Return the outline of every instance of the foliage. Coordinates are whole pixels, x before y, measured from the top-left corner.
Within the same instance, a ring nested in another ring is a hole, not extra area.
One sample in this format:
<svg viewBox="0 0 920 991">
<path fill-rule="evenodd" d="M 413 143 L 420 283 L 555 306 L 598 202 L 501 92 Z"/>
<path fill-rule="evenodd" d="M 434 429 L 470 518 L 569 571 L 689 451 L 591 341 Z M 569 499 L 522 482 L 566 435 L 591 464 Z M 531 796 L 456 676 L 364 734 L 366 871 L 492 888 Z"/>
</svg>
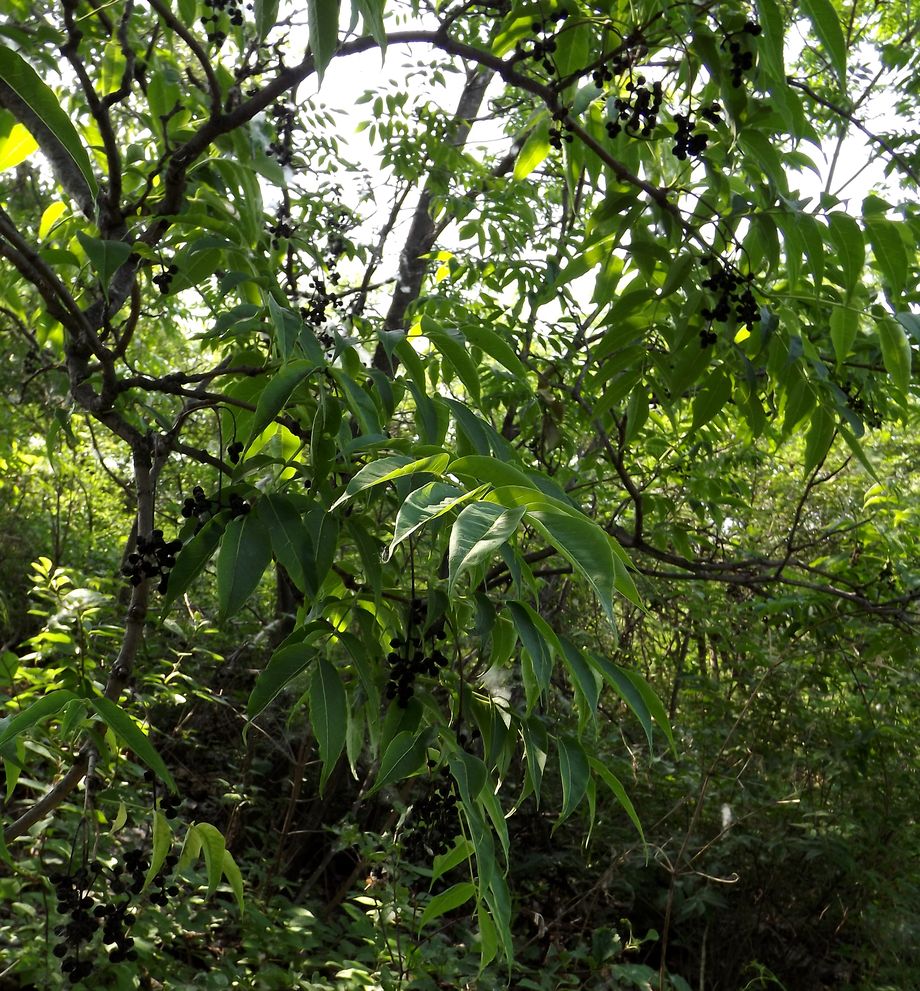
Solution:
<svg viewBox="0 0 920 991">
<path fill-rule="evenodd" d="M 12 578 L 0 594 L 5 711 L 0 732 L 6 786 L 1 978 L 24 988 L 87 981 L 94 987 L 657 987 L 907 987 L 916 981 L 916 808 L 917 585 L 912 426 L 918 285 L 914 82 L 902 89 L 899 126 L 886 134 L 866 115 L 918 73 L 909 4 L 613 2 L 503 0 L 440 5 L 310 2 L 305 13 L 263 0 L 89 3 L 0 0 L 0 320 L 7 343 L 0 456 L 2 550 Z M 373 164 L 356 165 L 337 114 L 319 100 L 370 53 L 386 65 L 355 104 Z M 855 149 L 879 169 L 875 187 L 843 174 Z"/>
</svg>

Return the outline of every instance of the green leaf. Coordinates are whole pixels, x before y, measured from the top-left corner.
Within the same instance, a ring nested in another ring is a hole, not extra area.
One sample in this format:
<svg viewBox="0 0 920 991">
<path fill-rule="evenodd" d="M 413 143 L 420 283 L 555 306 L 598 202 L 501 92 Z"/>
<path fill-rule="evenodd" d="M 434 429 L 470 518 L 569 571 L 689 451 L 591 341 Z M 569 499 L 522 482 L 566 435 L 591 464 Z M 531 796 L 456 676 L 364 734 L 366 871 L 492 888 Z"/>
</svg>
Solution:
<svg viewBox="0 0 920 991">
<path fill-rule="evenodd" d="M 143 888 L 147 888 L 161 869 L 172 846 L 172 830 L 168 820 L 164 814 L 158 809 L 154 811 L 151 845 L 150 864 L 144 881 Z"/>
<path fill-rule="evenodd" d="M 183 546 L 176 558 L 176 563 L 169 574 L 167 591 L 163 598 L 163 614 L 173 602 L 184 594 L 198 575 L 204 568 L 218 546 L 223 530 L 223 521 L 213 520 L 208 521 L 196 535 Z"/>
<path fill-rule="evenodd" d="M 806 445 L 804 461 L 804 471 L 807 475 L 824 460 L 834 439 L 836 424 L 834 417 L 822 407 L 818 407 L 813 414 L 811 424 L 806 439 Z"/>
<path fill-rule="evenodd" d="M 478 405 L 481 399 L 479 375 L 477 366 L 470 356 L 463 335 L 457 330 L 444 328 L 428 316 L 423 316 L 421 320 L 421 331 L 449 362 L 467 391 Z"/>
<path fill-rule="evenodd" d="M 522 672 L 527 702 L 527 709 L 529 713 L 549 687 L 552 674 L 554 653 L 557 648 L 561 650 L 557 637 L 541 617 L 524 602 L 509 601 L 506 606 L 510 612 L 519 637 L 526 653 L 522 660 Z"/>
<path fill-rule="evenodd" d="M 849 295 L 853 292 L 859 281 L 865 261 L 865 247 L 863 234 L 856 220 L 847 214 L 838 212 L 828 215 L 828 237 L 835 250 L 835 255 L 841 265 L 843 276 L 843 286 Z"/>
<path fill-rule="evenodd" d="M 258 40 L 262 43 L 276 23 L 280 0 L 254 0 L 254 17 Z"/>
<path fill-rule="evenodd" d="M 439 481 L 433 481 L 410 493 L 399 509 L 395 523 L 393 538 L 384 556 L 384 561 L 389 561 L 396 547 L 429 522 L 444 515 L 465 502 L 474 497 L 474 493 L 465 493 L 454 485 Z"/>
<path fill-rule="evenodd" d="M 608 537 L 598 526 L 586 518 L 580 519 L 564 513 L 540 511 L 528 511 L 528 520 L 587 580 L 601 605 L 610 624 L 615 626 L 613 607 L 613 594 L 618 578 L 615 560 Z"/>
<path fill-rule="evenodd" d="M 220 616 L 231 617 L 236 614 L 258 585 L 264 572 L 271 560 L 271 540 L 268 532 L 261 520 L 252 512 L 230 522 L 223 536 L 217 562 L 217 590 Z"/>
<path fill-rule="evenodd" d="M 584 796 L 590 776 L 588 760 L 583 747 L 573 738 L 562 737 L 557 741 L 563 796 L 563 807 L 556 824 L 557 826 L 570 816 Z"/>
<path fill-rule="evenodd" d="M 325 657 L 320 657 L 313 670 L 309 692 L 310 716 L 319 749 L 320 758 L 323 764 L 319 786 L 320 794 L 344 747 L 347 728 L 347 702 L 345 690 L 337 669 Z"/>
<path fill-rule="evenodd" d="M 816 35 L 824 47 L 831 64 L 837 75 L 841 90 L 846 90 L 846 63 L 847 45 L 839 17 L 836 10 L 830 0 L 801 0 L 801 9 L 813 26 Z"/>
<path fill-rule="evenodd" d="M 37 142 L 24 125 L 17 123 L 11 129 L 8 135 L 0 139 L 0 173 L 23 163 L 39 146 Z"/>
<path fill-rule="evenodd" d="M 903 292 L 907 281 L 909 266 L 907 251 L 896 224 L 882 217 L 876 216 L 864 217 L 865 230 L 879 269 L 883 277 L 888 283 L 893 293 L 897 295 Z"/>
<path fill-rule="evenodd" d="M 52 91 L 29 64 L 19 55 L 4 45 L 0 45 L 0 78 L 37 116 L 79 171 L 93 199 L 98 194 L 98 187 L 87 152 L 69 116 L 61 107 Z M 44 144 L 42 134 L 33 134 L 40 144 Z"/>
<path fill-rule="evenodd" d="M 459 837 L 452 849 L 446 853 L 436 855 L 432 865 L 432 883 L 456 867 L 465 862 L 473 855 L 474 849 L 470 841 L 465 837 Z"/>
<path fill-rule="evenodd" d="M 208 880 L 208 895 L 213 894 L 219 884 L 223 871 L 224 856 L 226 849 L 224 836 L 216 827 L 209 823 L 196 823 L 193 827 L 199 838 L 204 855 Z"/>
<path fill-rule="evenodd" d="M 677 749 L 668 717 L 665 709 L 658 696 L 646 680 L 637 670 L 615 665 L 617 669 L 630 681 L 641 697 L 648 711 L 664 734 L 675 757 L 677 756 Z"/>
<path fill-rule="evenodd" d="M 528 176 L 546 159 L 550 152 L 548 125 L 544 121 L 533 128 L 524 143 L 516 160 L 513 174 L 516 181 L 522 180 Z"/>
<path fill-rule="evenodd" d="M 847 358 L 851 351 L 858 332 L 858 314 L 855 308 L 848 305 L 842 305 L 832 308 L 829 320 L 831 338 L 837 363 L 841 363 Z"/>
<path fill-rule="evenodd" d="M 783 14 L 775 0 L 757 0 L 757 9 L 762 30 L 761 41 L 759 48 L 759 59 L 771 78 L 784 86 L 786 77 L 783 54 L 784 48 L 784 33 Z"/>
<path fill-rule="evenodd" d="M 243 879 L 239 868 L 230 852 L 225 849 L 223 853 L 222 862 L 222 872 L 235 897 L 241 915 L 245 908 Z"/>
<path fill-rule="evenodd" d="M 528 371 L 512 348 L 502 336 L 484 324 L 464 324 L 463 329 L 464 336 L 471 344 L 478 347 L 514 375 L 516 385 L 528 385 Z"/>
<path fill-rule="evenodd" d="M 495 458 L 481 455 L 472 455 L 453 460 L 445 471 L 459 478 L 468 477 L 479 482 L 487 482 L 495 486 L 519 486 L 536 488 L 535 484 L 520 468 Z"/>
<path fill-rule="evenodd" d="M 694 433 L 711 420 L 723 409 L 731 397 L 732 393 L 732 384 L 730 378 L 721 369 L 717 369 L 709 375 L 705 383 L 694 398 L 692 421 L 688 436 Z"/>
<path fill-rule="evenodd" d="M 452 594 L 457 580 L 466 571 L 488 558 L 515 533 L 526 511 L 523 507 L 504 509 L 492 503 L 478 502 L 463 509 L 452 527 L 449 546 L 448 573 L 448 594 Z"/>
<path fill-rule="evenodd" d="M 175 783 L 169 771 L 158 752 L 150 742 L 146 735 L 126 712 L 112 701 L 102 696 L 91 696 L 86 699 L 110 729 L 119 738 L 160 778 L 174 794 L 177 790 Z"/>
<path fill-rule="evenodd" d="M 361 14 L 365 30 L 374 38 L 381 50 L 381 55 L 386 52 L 386 33 L 383 16 L 385 4 L 384 0 L 352 0 L 353 5 Z"/>
<path fill-rule="evenodd" d="M 314 363 L 305 359 L 295 359 L 283 365 L 279 371 L 274 374 L 260 394 L 252 420 L 246 447 L 250 446 L 254 441 L 282 410 L 295 390 L 316 367 Z"/>
<path fill-rule="evenodd" d="M 300 513 L 290 499 L 278 493 L 271 493 L 260 498 L 254 510 L 255 516 L 263 522 L 270 535 L 272 551 L 276 559 L 287 571 L 295 585 L 303 592 L 307 591 L 306 569 L 310 566 L 310 538 Z"/>
<path fill-rule="evenodd" d="M 332 511 L 353 496 L 371 487 L 402 477 L 422 472 L 441 476 L 451 459 L 448 454 L 439 454 L 412 461 L 410 458 L 400 455 L 387 456 L 365 465 L 348 483 L 344 492 L 331 506 Z"/>
<path fill-rule="evenodd" d="M 605 680 L 621 697 L 637 717 L 646 735 L 649 747 L 651 750 L 653 722 L 652 715 L 642 693 L 628 676 L 625 670 L 611 662 L 604 656 L 592 652 L 586 654 L 589 663 L 599 671 Z"/>
<path fill-rule="evenodd" d="M 425 926 L 446 913 L 454 910 L 473 898 L 476 893 L 476 886 L 471 882 L 458 882 L 432 898 L 427 904 L 418 921 L 418 930 L 421 931 Z"/>
<path fill-rule="evenodd" d="M 640 820 L 630 799 L 619 779 L 597 758 L 589 757 L 589 764 L 591 768 L 605 783 L 626 812 L 636 828 L 643 843 L 645 843 L 644 834 Z"/>
<path fill-rule="evenodd" d="M 313 645 L 324 636 L 329 637 L 334 633 L 333 627 L 324 620 L 315 620 L 303 629 L 305 634 L 299 642 L 282 645 L 272 655 L 267 665 L 257 678 L 247 703 L 247 717 L 251 720 L 255 718 L 268 706 L 290 681 L 302 672 L 317 656 L 317 652 Z"/>
<path fill-rule="evenodd" d="M 336 52 L 338 39 L 339 0 L 307 0 L 310 46 L 319 82 L 321 83 L 326 68 Z"/>
<path fill-rule="evenodd" d="M 382 758 L 379 771 L 371 793 L 375 792 L 389 783 L 410 777 L 422 769 L 426 764 L 428 742 L 431 736 L 430 730 L 426 729 L 419 732 L 405 730 L 398 733 L 389 744 Z"/>
<path fill-rule="evenodd" d="M 73 693 L 63 689 L 48 693 L 34 702 L 27 708 L 11 718 L 4 724 L 0 724 L 0 748 L 20 734 L 42 720 L 58 713 L 69 702 L 79 698 Z"/>
<path fill-rule="evenodd" d="M 130 256 L 132 252 L 131 246 L 121 241 L 103 240 L 90 236 L 81 231 L 77 231 L 77 238 L 87 255 L 93 268 L 96 272 L 103 290 L 106 290 L 114 274 Z"/>
<path fill-rule="evenodd" d="M 895 320 L 885 316 L 878 323 L 879 337 L 884 365 L 895 386 L 902 394 L 906 394 L 910 383 L 911 375 L 912 352 L 909 339 L 901 325 Z"/>
</svg>

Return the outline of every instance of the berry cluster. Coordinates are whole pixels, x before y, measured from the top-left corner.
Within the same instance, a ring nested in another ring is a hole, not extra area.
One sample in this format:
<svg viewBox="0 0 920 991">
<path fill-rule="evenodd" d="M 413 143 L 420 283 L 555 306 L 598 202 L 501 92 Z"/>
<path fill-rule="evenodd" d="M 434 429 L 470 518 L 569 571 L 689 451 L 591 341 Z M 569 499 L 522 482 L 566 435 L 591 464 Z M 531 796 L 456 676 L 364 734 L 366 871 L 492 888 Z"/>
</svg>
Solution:
<svg viewBox="0 0 920 991">
<path fill-rule="evenodd" d="M 733 40 L 728 43 L 732 63 L 731 72 L 732 86 L 736 88 L 740 87 L 744 73 L 751 70 L 754 64 L 754 55 L 749 49 L 745 49 L 739 41 Z M 762 33 L 762 27 L 756 21 L 748 20 L 744 25 L 741 33 L 751 37 L 756 37 Z"/>
<path fill-rule="evenodd" d="M 158 587 L 159 593 L 165 593 L 168 586 L 168 574 L 175 564 L 175 554 L 182 548 L 182 541 L 178 539 L 165 543 L 162 530 L 154 529 L 149 537 L 138 535 L 136 549 L 128 555 L 126 563 L 122 568 L 122 574 L 129 579 L 131 585 L 137 586 L 146 579 L 159 576 L 160 580 Z"/>
<path fill-rule="evenodd" d="M 867 402 L 849 380 L 840 387 L 846 397 L 848 407 L 866 424 L 876 430 L 882 426 L 882 418 L 878 411 Z"/>
<path fill-rule="evenodd" d="M 202 16 L 200 20 L 205 30 L 208 41 L 220 48 L 227 36 L 225 31 L 221 29 L 222 15 L 226 15 L 230 25 L 241 28 L 245 19 L 238 0 L 203 0 L 210 13 Z M 247 3 L 247 9 L 252 9 L 252 5 Z"/>
<path fill-rule="evenodd" d="M 229 493 L 225 507 L 221 499 L 208 497 L 201 486 L 195 486 L 192 491 L 192 496 L 185 499 L 180 514 L 187 519 L 196 516 L 198 523 L 196 533 L 209 520 L 224 508 L 229 509 L 232 519 L 248 514 L 252 508 L 250 503 L 235 492 Z M 244 446 L 237 441 L 228 448 L 228 455 L 233 461 L 233 453 L 237 454 L 237 460 Z"/>
<path fill-rule="evenodd" d="M 58 912 L 69 917 L 69 921 L 55 929 L 55 934 L 62 940 L 53 948 L 53 955 L 61 959 L 61 970 L 73 984 L 91 975 L 94 968 L 92 955 L 86 955 L 84 948 L 92 939 L 99 926 L 98 906 L 90 893 L 101 865 L 93 864 L 91 869 L 82 868 L 71 874 L 58 873 L 50 875 L 49 879 L 56 890 Z"/>
<path fill-rule="evenodd" d="M 549 22 L 545 19 L 541 21 L 533 21 L 531 25 L 532 31 L 536 38 L 529 47 L 519 46 L 516 50 L 516 58 L 521 59 L 530 59 L 541 64 L 548 73 L 555 73 L 555 67 L 552 56 L 557 49 L 557 43 L 555 37 L 551 32 L 550 23 L 561 23 L 568 16 L 567 12 L 559 10 L 553 14 Z"/>
<path fill-rule="evenodd" d="M 548 137 L 549 144 L 555 149 L 559 150 L 563 147 L 563 142 L 572 143 L 574 135 L 570 131 L 570 126 L 566 119 L 566 111 L 560 108 L 554 112 L 553 117 L 556 122 L 550 127 Z"/>
<path fill-rule="evenodd" d="M 753 280 L 753 273 L 743 275 L 731 266 L 716 260 L 706 258 L 703 263 L 715 263 L 708 278 L 701 283 L 702 288 L 711 290 L 717 297 L 714 307 L 706 307 L 701 310 L 702 316 L 709 321 L 726 322 L 733 314 L 738 323 L 745 325 L 749 328 L 761 319 L 758 305 L 750 285 Z"/>
<path fill-rule="evenodd" d="M 640 74 L 635 82 L 629 81 L 625 87 L 629 97 L 618 97 L 613 104 L 617 112 L 617 117 L 606 124 L 607 133 L 612 139 L 622 131 L 632 136 L 649 137 L 654 129 L 661 106 L 663 97 L 662 85 L 660 81 L 655 81 L 650 87 L 646 85 L 646 78 Z"/>
<path fill-rule="evenodd" d="M 233 441 L 227 448 L 227 456 L 231 463 L 238 464 L 244 450 L 244 444 L 240 441 Z"/>
<path fill-rule="evenodd" d="M 447 638 L 442 623 L 435 629 L 422 631 L 425 607 L 421 600 L 414 598 L 410 611 L 409 627 L 406 639 L 395 637 L 389 641 L 393 651 L 386 656 L 390 667 L 390 677 L 386 687 L 387 699 L 397 699 L 398 706 L 405 708 L 414 692 L 414 682 L 418 675 L 435 676 L 439 668 L 444 666 L 448 659 L 435 642 Z"/>
<path fill-rule="evenodd" d="M 287 167 L 292 164 L 293 154 L 293 133 L 296 123 L 296 113 L 294 108 L 284 103 L 279 103 L 274 105 L 271 112 L 276 131 L 276 138 L 267 145 L 266 152 L 269 156 L 274 157 L 280 166 Z"/>
<path fill-rule="evenodd" d="M 685 161 L 689 157 L 697 157 L 708 147 L 709 134 L 697 130 L 700 121 L 694 119 L 690 113 L 685 114 L 675 113 L 673 118 L 678 127 L 672 152 L 678 160 Z M 721 106 L 715 102 L 710 105 L 699 110 L 698 115 L 711 123 L 719 122 L 721 111 Z"/>
<path fill-rule="evenodd" d="M 321 276 L 313 276 L 310 281 L 312 290 L 307 299 L 307 305 L 300 307 L 300 313 L 305 322 L 316 328 L 322 327 L 326 321 L 326 311 L 329 306 L 338 311 L 342 310 L 342 303 L 340 299 L 327 289 L 326 280 Z M 340 280 L 337 272 L 333 271 L 329 275 L 330 282 L 334 285 Z"/>
<path fill-rule="evenodd" d="M 273 249 L 278 247 L 281 239 L 289 239 L 293 234 L 295 230 L 289 209 L 282 204 L 279 208 L 276 217 L 276 222 L 268 228 L 271 236 L 271 246 Z"/>
<path fill-rule="evenodd" d="M 433 778 L 430 789 L 413 804 L 411 819 L 405 833 L 403 853 L 411 862 L 418 863 L 438 855 L 448 849 L 457 832 L 456 806 L 458 801 L 448 767 L 442 767 L 439 778 Z"/>
<path fill-rule="evenodd" d="M 173 263 L 166 267 L 158 274 L 153 276 L 152 280 L 159 290 L 161 294 L 165 295 L 169 293 L 170 287 L 174 277 L 179 271 L 178 266 Z"/>
</svg>

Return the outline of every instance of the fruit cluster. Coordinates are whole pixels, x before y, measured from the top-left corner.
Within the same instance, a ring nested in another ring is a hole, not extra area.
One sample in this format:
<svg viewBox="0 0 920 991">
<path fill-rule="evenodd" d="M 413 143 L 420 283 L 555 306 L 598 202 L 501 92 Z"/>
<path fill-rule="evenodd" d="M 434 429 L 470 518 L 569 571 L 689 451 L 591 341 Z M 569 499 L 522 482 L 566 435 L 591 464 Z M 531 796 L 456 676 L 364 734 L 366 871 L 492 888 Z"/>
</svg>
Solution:
<svg viewBox="0 0 920 991">
<path fill-rule="evenodd" d="M 58 912 L 69 917 L 67 922 L 55 928 L 55 935 L 60 939 L 52 953 L 61 960 L 61 969 L 71 983 L 77 983 L 92 975 L 98 954 L 89 946 L 101 928 L 101 939 L 111 963 L 137 960 L 138 953 L 130 930 L 137 917 L 131 903 L 143 890 L 150 863 L 141 849 L 131 849 L 110 868 L 97 861 L 70 873 L 53 873 L 48 878 L 56 890 Z M 152 880 L 153 891 L 148 898 L 152 904 L 165 907 L 169 898 L 179 896 L 179 888 L 168 879 L 179 862 L 176 855 L 166 857 L 162 868 Z M 94 891 L 97 884 L 103 889 L 101 894 Z"/>
<path fill-rule="evenodd" d="M 390 667 L 390 676 L 386 688 L 387 699 L 396 699 L 399 706 L 405 708 L 413 694 L 415 680 L 418 675 L 435 676 L 440 668 L 446 665 L 448 658 L 435 643 L 447 638 L 442 624 L 432 629 L 422 631 L 424 619 L 424 603 L 415 598 L 410 608 L 407 638 L 395 637 L 389 641 L 393 651 L 386 656 Z"/>
<path fill-rule="evenodd" d="M 175 275 L 179 272 L 177 264 L 170 264 L 161 270 L 161 272 L 153 276 L 152 280 L 159 290 L 161 294 L 165 295 L 169 293 L 171 284 Z"/>
<path fill-rule="evenodd" d="M 709 135 L 698 130 L 700 120 L 695 120 L 689 112 L 686 114 L 676 113 L 672 116 L 677 126 L 675 141 L 672 151 L 675 157 L 682 161 L 701 155 L 708 145 Z M 703 118 L 710 123 L 718 123 L 722 111 L 721 107 L 716 101 L 710 105 L 702 108 L 698 112 L 698 116 Z"/>
<path fill-rule="evenodd" d="M 550 127 L 548 137 L 549 144 L 554 148 L 558 150 L 562 148 L 563 142 L 571 143 L 574 137 L 571 131 L 568 121 L 565 119 L 566 113 L 564 109 L 560 109 L 554 112 L 553 116 L 556 122 Z"/>
<path fill-rule="evenodd" d="M 300 307 L 300 313 L 305 322 L 316 328 L 322 327 L 326 321 L 326 309 L 331 306 L 336 311 L 342 310 L 342 304 L 340 299 L 327 289 L 326 280 L 321 276 L 312 276 L 311 281 L 312 292 L 307 296 L 307 305 Z M 338 282 L 338 274 L 334 272 L 330 274 L 330 282 L 333 278 Z"/>
<path fill-rule="evenodd" d="M 276 138 L 267 145 L 266 152 L 269 156 L 274 157 L 280 166 L 287 167 L 292 164 L 293 156 L 293 133 L 296 123 L 296 113 L 294 108 L 284 103 L 278 103 L 273 106 L 271 113 L 275 128 Z"/>
<path fill-rule="evenodd" d="M 711 290 L 716 296 L 716 301 L 713 307 L 704 307 L 700 314 L 709 321 L 727 322 L 733 314 L 738 323 L 745 325 L 749 328 L 761 319 L 758 305 L 750 285 L 753 280 L 753 273 L 743 275 L 729 264 L 724 264 L 717 259 L 705 258 L 703 263 L 713 265 L 709 275 L 701 284 L 702 288 Z"/>
<path fill-rule="evenodd" d="M 753 52 L 743 46 L 739 40 L 730 40 L 728 46 L 732 63 L 730 72 L 733 87 L 737 88 L 741 86 L 744 73 L 749 71 L 753 68 L 754 62 Z M 762 26 L 753 20 L 748 20 L 744 25 L 741 33 L 751 38 L 758 36 L 762 33 Z"/>
<path fill-rule="evenodd" d="M 550 25 L 560 23 L 565 20 L 568 15 L 566 11 L 561 10 L 554 13 L 549 20 L 533 21 L 530 27 L 536 39 L 528 46 L 519 45 L 516 50 L 516 57 L 520 60 L 529 59 L 540 63 L 547 72 L 555 74 L 555 65 L 551 57 L 557 51 L 557 42 Z"/>
<path fill-rule="evenodd" d="M 244 19 L 239 0 L 204 0 L 204 5 L 211 12 L 200 17 L 201 23 L 205 29 L 207 40 L 219 48 L 226 39 L 226 31 L 221 29 L 222 15 L 225 15 L 231 26 L 242 27 Z M 251 5 L 247 3 L 247 9 L 252 9 Z"/>
<path fill-rule="evenodd" d="M 237 493 L 233 492 L 228 494 L 226 507 L 219 498 L 212 498 L 206 495 L 201 486 L 195 486 L 192 491 L 192 496 L 185 499 L 180 513 L 184 518 L 188 519 L 194 516 L 197 520 L 196 534 L 204 524 L 224 508 L 229 509 L 232 519 L 248 514 L 251 510 L 251 504 Z M 237 442 L 228 448 L 228 455 L 233 460 L 231 449 L 237 454 L 237 459 L 243 448 L 242 444 Z"/>
<path fill-rule="evenodd" d="M 277 211 L 276 220 L 268 229 L 271 236 L 271 246 L 273 249 L 278 247 L 281 239 L 288 239 L 293 235 L 295 230 L 289 209 L 282 204 Z"/>
<path fill-rule="evenodd" d="M 630 81 L 624 86 L 629 97 L 618 97 L 614 102 L 614 107 L 617 112 L 616 118 L 607 122 L 606 127 L 608 135 L 612 138 L 617 136 L 622 131 L 632 136 L 650 137 L 656 124 L 663 98 L 662 83 L 656 80 L 650 87 L 646 84 L 646 77 L 640 74 L 634 82 Z"/>
<path fill-rule="evenodd" d="M 163 531 L 155 528 L 149 537 L 138 535 L 135 550 L 128 555 L 126 562 L 122 568 L 122 574 L 129 579 L 131 585 L 138 586 L 147 578 L 159 577 L 158 592 L 165 593 L 168 586 L 168 574 L 175 564 L 175 554 L 182 548 L 182 541 L 178 539 L 168 542 L 164 540 Z"/>
<path fill-rule="evenodd" d="M 244 444 L 240 441 L 233 441 L 227 448 L 227 456 L 232 464 L 238 464 L 244 450 Z"/>
<path fill-rule="evenodd" d="M 449 848 L 457 833 L 457 816 L 456 809 L 458 802 L 449 770 L 446 766 L 441 769 L 440 775 L 431 779 L 431 785 L 426 793 L 413 803 L 412 812 L 404 837 L 403 853 L 410 862 L 418 863 L 444 852 Z"/>
</svg>

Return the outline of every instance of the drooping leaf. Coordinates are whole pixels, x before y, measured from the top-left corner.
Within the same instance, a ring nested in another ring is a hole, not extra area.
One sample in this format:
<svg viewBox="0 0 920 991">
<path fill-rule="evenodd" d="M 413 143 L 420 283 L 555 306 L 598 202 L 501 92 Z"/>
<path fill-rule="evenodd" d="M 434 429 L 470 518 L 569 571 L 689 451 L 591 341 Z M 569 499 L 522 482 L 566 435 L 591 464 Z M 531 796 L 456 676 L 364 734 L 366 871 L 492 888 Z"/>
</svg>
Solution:
<svg viewBox="0 0 920 991">
<path fill-rule="evenodd" d="M 62 710 L 67 703 L 77 699 L 76 695 L 69 691 L 61 689 L 48 693 L 32 703 L 29 707 L 10 718 L 4 724 L 0 724 L 0 748 L 42 720 L 56 714 Z"/>
<path fill-rule="evenodd" d="M 77 238 L 86 253 L 103 289 L 106 290 L 114 274 L 131 255 L 132 249 L 130 245 L 120 241 L 103 240 L 90 236 L 81 231 L 77 231 Z"/>
<path fill-rule="evenodd" d="M 281 645 L 272 655 L 267 665 L 257 678 L 247 703 L 247 716 L 250 720 L 256 718 L 286 686 L 289 682 L 303 671 L 317 656 L 317 650 L 314 645 L 318 640 L 329 637 L 334 631 L 332 626 L 325 620 L 315 620 L 306 626 L 300 639 L 296 642 Z"/>
<path fill-rule="evenodd" d="M 382 757 L 379 771 L 373 788 L 372 793 L 392 782 L 402 780 L 415 774 L 425 766 L 427 749 L 431 734 L 429 728 L 418 732 L 406 730 L 400 732 L 391 740 Z"/>
<path fill-rule="evenodd" d="M 8 86 L 30 109 L 47 130 L 50 137 L 69 158 L 80 174 L 92 198 L 98 194 L 98 186 L 86 149 L 69 116 L 61 107 L 52 91 L 31 66 L 20 55 L 4 45 L 0 45 L 0 81 Z M 32 133 L 39 143 L 43 144 L 43 134 Z M 29 121 L 21 121 L 28 126 Z"/>
<path fill-rule="evenodd" d="M 344 747 L 347 728 L 347 702 L 345 690 L 336 667 L 323 657 L 319 657 L 313 669 L 309 693 L 311 723 L 317 740 L 322 767 L 319 786 L 321 793 Z"/>
<path fill-rule="evenodd" d="M 224 617 L 235 615 L 258 585 L 271 559 L 271 538 L 264 524 L 255 514 L 251 512 L 228 523 L 222 540 L 217 562 L 217 589 L 220 614 Z"/>
<path fill-rule="evenodd" d="M 431 922 L 447 913 L 456 909 L 474 897 L 476 893 L 476 886 L 469 881 L 456 883 L 432 898 L 425 907 L 418 921 L 418 930 L 420 931 Z"/>
<path fill-rule="evenodd" d="M 353 496 L 371 487 L 409 475 L 422 472 L 438 475 L 442 474 L 451 459 L 448 454 L 439 454 L 415 460 L 401 455 L 388 456 L 374 461 L 364 466 L 348 483 L 344 493 L 331 505 L 333 510 Z"/>
<path fill-rule="evenodd" d="M 100 696 L 90 696 L 87 700 L 114 734 L 126 744 L 167 786 L 174 794 L 177 790 L 173 778 L 157 750 L 127 712 L 107 698 Z"/>
<path fill-rule="evenodd" d="M 603 780 L 627 814 L 635 826 L 643 843 L 645 843 L 644 834 L 641 823 L 633 804 L 619 779 L 597 758 L 589 757 L 589 764 L 592 770 Z"/>
<path fill-rule="evenodd" d="M 811 23 L 816 35 L 821 43 L 838 78 L 841 90 L 846 90 L 846 64 L 847 46 L 839 16 L 830 0 L 801 0 L 801 9 Z"/>
<path fill-rule="evenodd" d="M 194 580 L 201 572 L 216 550 L 223 532 L 223 520 L 212 519 L 205 523 L 201 530 L 184 545 L 177 555 L 175 565 L 169 574 L 167 590 L 163 598 L 163 610 L 164 614 L 172 603 L 186 592 Z"/>
<path fill-rule="evenodd" d="M 197 823 L 192 827 L 197 833 L 205 859 L 206 871 L 208 878 L 208 895 L 210 896 L 216 889 L 223 873 L 224 856 L 226 849 L 225 839 L 222 833 L 212 824 L 206 822 Z"/>
<path fill-rule="evenodd" d="M 319 81 L 322 82 L 325 70 L 336 52 L 338 39 L 339 0 L 307 0 L 309 39 L 315 67 Z"/>
<path fill-rule="evenodd" d="M 474 497 L 474 493 L 466 493 L 457 487 L 441 481 L 433 481 L 410 493 L 398 511 L 394 529 L 394 534 L 385 556 L 385 560 L 390 560 L 396 547 L 428 523 L 446 514 Z"/>
<path fill-rule="evenodd" d="M 172 831 L 168 818 L 157 808 L 154 812 L 150 856 L 150 864 L 144 880 L 144 889 L 148 888 L 150 884 L 161 869 L 172 846 Z"/>
<path fill-rule="evenodd" d="M 448 590 L 451 595 L 456 582 L 463 573 L 488 558 L 515 533 L 526 511 L 523 507 L 504 509 L 491 503 L 479 502 L 464 508 L 452 527 L 449 546 L 448 569 Z"/>
<path fill-rule="evenodd" d="M 879 338 L 884 365 L 894 384 L 903 393 L 907 392 L 911 377 L 912 351 L 909 340 L 901 324 L 888 317 L 883 317 L 878 324 Z"/>
<path fill-rule="evenodd" d="M 559 825 L 570 816 L 585 795 L 590 775 L 587 756 L 584 749 L 578 741 L 570 737 L 560 737 L 557 742 L 560 774 L 563 794 L 563 806 L 556 825 Z"/>
<path fill-rule="evenodd" d="M 294 359 L 286 364 L 272 376 L 259 397 L 256 409 L 253 416 L 246 446 L 250 446 L 262 432 L 280 413 L 296 389 L 316 367 L 314 363 L 305 359 Z"/>
</svg>

